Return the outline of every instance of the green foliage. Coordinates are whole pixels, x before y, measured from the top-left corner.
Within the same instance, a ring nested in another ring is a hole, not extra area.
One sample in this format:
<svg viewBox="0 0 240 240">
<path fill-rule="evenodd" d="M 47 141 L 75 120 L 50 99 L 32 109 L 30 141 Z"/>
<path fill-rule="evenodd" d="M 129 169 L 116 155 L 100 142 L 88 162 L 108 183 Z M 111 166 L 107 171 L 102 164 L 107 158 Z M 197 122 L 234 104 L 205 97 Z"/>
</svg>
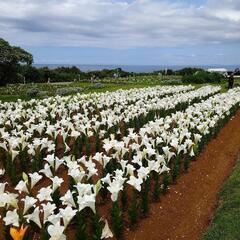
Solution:
<svg viewBox="0 0 240 240">
<path fill-rule="evenodd" d="M 148 178 L 143 182 L 142 187 L 141 195 L 142 199 L 141 206 L 143 216 L 147 216 L 147 215 L 149 212 L 149 198 L 150 182 L 150 178 Z"/>
<path fill-rule="evenodd" d="M 47 231 L 47 228 L 43 228 L 41 232 L 40 240 L 49 240 L 50 236 Z"/>
<path fill-rule="evenodd" d="M 57 95 L 61 96 L 65 96 L 70 94 L 74 94 L 82 92 L 83 88 L 79 87 L 74 87 L 76 88 L 70 87 L 68 88 L 61 88 L 57 89 L 56 94 Z"/>
<path fill-rule="evenodd" d="M 172 173 L 172 177 L 173 183 L 176 183 L 178 177 L 180 173 L 180 161 L 179 157 L 175 157 L 177 158 L 174 158 L 173 163 Z"/>
<path fill-rule="evenodd" d="M 202 71 L 204 70 L 200 68 L 196 68 L 192 67 L 194 68 L 188 67 L 187 68 L 183 68 L 183 69 L 177 71 L 178 74 L 182 76 L 187 76 L 192 75 L 200 71 Z"/>
<path fill-rule="evenodd" d="M 132 227 L 133 227 L 137 224 L 139 215 L 138 213 L 139 209 L 139 205 L 137 199 L 137 191 L 136 189 L 133 193 L 132 200 L 131 198 L 131 202 L 128 212 L 129 218 L 131 226 Z"/>
<path fill-rule="evenodd" d="M 113 230 L 117 239 L 120 239 L 122 237 L 123 231 L 123 218 L 122 213 L 119 206 L 117 200 L 115 203 L 114 201 L 112 207 L 111 211 L 112 221 Z"/>
<path fill-rule="evenodd" d="M 40 90 L 36 88 L 31 88 L 33 89 L 29 89 L 26 94 L 27 94 L 27 96 L 31 98 L 35 98 L 39 95 L 40 91 Z"/>
<path fill-rule="evenodd" d="M 168 189 L 168 185 L 169 186 L 171 182 L 169 174 L 166 172 L 165 172 L 163 176 L 163 185 L 162 190 L 163 188 L 163 193 L 166 193 Z"/>
<path fill-rule="evenodd" d="M 100 221 L 100 217 L 96 214 L 95 213 L 92 217 L 92 239 L 95 240 L 101 240 L 102 231 L 102 227 Z"/>
<path fill-rule="evenodd" d="M 154 201 L 159 201 L 161 194 L 161 190 L 159 182 L 159 177 L 158 173 L 154 172 L 153 174 L 154 184 L 153 197 Z"/>
<path fill-rule="evenodd" d="M 182 78 L 182 82 L 185 83 L 194 83 L 198 84 L 209 83 L 220 83 L 223 78 L 224 78 L 221 74 L 217 73 L 212 73 L 204 71 L 199 71 L 195 73 L 194 74 L 185 76 Z"/>
<path fill-rule="evenodd" d="M 61 199 L 61 197 L 59 188 L 57 188 L 52 194 L 52 198 L 54 203 L 55 203 L 57 207 L 60 207 L 61 203 L 60 197 Z"/>
<path fill-rule="evenodd" d="M 121 193 L 121 197 L 122 209 L 125 210 L 126 210 L 127 206 L 128 200 L 127 194 L 126 187 L 124 187 Z"/>
<path fill-rule="evenodd" d="M 25 65 L 21 67 L 21 72 L 22 74 L 25 78 L 25 83 L 38 82 L 42 82 L 43 80 L 43 73 L 37 69 L 37 68 L 30 65 Z"/>
<path fill-rule="evenodd" d="M 213 222 L 208 230 L 203 236 L 202 240 L 235 240 L 239 239 L 240 233 L 240 217 L 239 219 L 240 213 L 240 187 L 239 189 L 240 183 L 240 162 L 238 162 L 237 166 L 224 186 L 220 194 L 220 200 L 221 204 L 216 213 L 213 219 Z"/>
<path fill-rule="evenodd" d="M 76 226 L 77 224 L 76 230 L 77 228 L 76 239 L 77 240 L 88 240 L 88 238 L 86 230 L 86 225 L 84 217 L 83 217 L 81 212 L 77 212 L 77 222 Z"/>
<path fill-rule="evenodd" d="M 10 226 L 5 226 L 4 224 L 3 229 L 3 234 L 5 238 L 5 240 L 12 240 L 12 237 L 10 235 Z"/>
<path fill-rule="evenodd" d="M 33 60 L 32 55 L 26 51 L 20 48 L 21 47 L 12 46 L 6 41 L 4 39 L 0 38 L 0 63 L 4 63 L 2 64 L 9 63 L 16 63 L 14 64 L 23 63 L 32 64 Z"/>
<path fill-rule="evenodd" d="M 0 86 L 4 86 L 8 83 L 15 82 L 21 79 L 20 71 L 19 70 L 21 65 L 19 64 L 24 64 L 31 65 L 33 61 L 33 59 L 32 55 L 19 47 L 13 46 L 11 46 L 8 42 L 1 38 L 0 39 Z"/>
</svg>

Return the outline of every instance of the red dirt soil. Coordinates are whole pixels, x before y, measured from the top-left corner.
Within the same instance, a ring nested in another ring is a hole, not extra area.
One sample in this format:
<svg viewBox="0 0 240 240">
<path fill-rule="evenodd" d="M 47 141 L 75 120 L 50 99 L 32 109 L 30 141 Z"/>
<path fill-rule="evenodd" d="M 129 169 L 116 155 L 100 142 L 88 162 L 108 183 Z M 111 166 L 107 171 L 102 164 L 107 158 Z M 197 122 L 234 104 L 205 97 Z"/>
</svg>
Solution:
<svg viewBox="0 0 240 240">
<path fill-rule="evenodd" d="M 218 194 L 225 180 L 231 172 L 235 164 L 238 155 L 240 151 L 240 111 L 223 128 L 215 139 L 211 140 L 202 153 L 198 157 L 196 161 L 192 162 L 188 173 L 181 175 L 176 185 L 170 186 L 170 190 L 166 195 L 162 197 L 160 203 L 151 204 L 151 210 L 148 218 L 142 219 L 135 231 L 126 231 L 124 240 L 178 240 L 182 239 L 189 240 L 196 240 L 200 239 L 203 233 L 209 225 L 213 214 L 218 202 Z"/>
</svg>

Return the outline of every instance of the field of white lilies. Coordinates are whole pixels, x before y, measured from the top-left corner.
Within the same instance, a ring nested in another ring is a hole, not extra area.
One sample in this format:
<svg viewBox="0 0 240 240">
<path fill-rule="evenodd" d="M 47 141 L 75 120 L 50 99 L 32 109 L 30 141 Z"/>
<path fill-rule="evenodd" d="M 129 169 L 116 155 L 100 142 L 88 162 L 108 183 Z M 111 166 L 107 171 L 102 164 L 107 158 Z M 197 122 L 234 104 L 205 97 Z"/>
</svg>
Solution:
<svg viewBox="0 0 240 240">
<path fill-rule="evenodd" d="M 208 142 L 240 108 L 240 88 L 235 88 L 225 93 L 220 93 L 220 87 L 206 86 L 196 89 L 191 86 L 162 86 L 102 93 L 85 94 L 63 97 L 58 96 L 40 100 L 22 101 L 7 103 L 0 102 L 0 239 L 27 240 L 37 239 L 46 240 L 62 240 L 67 239 L 96 240 L 112 238 L 121 239 L 124 233 L 124 227 L 133 228 L 144 217 L 148 215 L 150 204 L 155 201 L 159 201 L 161 195 L 166 193 L 170 184 L 175 183 L 180 174 L 188 170 L 191 162 L 201 151 Z"/>
</svg>

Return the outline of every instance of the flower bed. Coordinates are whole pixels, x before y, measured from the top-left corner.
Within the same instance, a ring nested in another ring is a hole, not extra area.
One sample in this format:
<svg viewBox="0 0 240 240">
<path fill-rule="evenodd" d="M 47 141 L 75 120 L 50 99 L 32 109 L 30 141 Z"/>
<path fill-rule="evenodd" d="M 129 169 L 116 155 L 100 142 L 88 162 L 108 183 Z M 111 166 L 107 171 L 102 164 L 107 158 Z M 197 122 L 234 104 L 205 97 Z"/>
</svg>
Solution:
<svg viewBox="0 0 240 240">
<path fill-rule="evenodd" d="M 216 94 L 220 88 L 207 87 L 192 91 L 180 86 L 171 90 L 167 88 L 163 90 L 151 88 L 146 90 L 122 91 L 111 94 L 93 94 L 74 97 L 72 101 L 69 97 L 57 97 L 46 100 L 14 103 L 1 105 L 0 138 L 1 164 L 0 179 L 9 183 L 0 183 L 0 197 L 1 219 L 4 229 L 5 238 L 26 235 L 27 239 L 33 239 L 40 235 L 42 239 L 64 239 L 74 233 L 75 239 L 83 238 L 100 239 L 112 236 L 108 223 L 117 238 L 121 238 L 124 225 L 135 226 L 140 218 L 148 214 L 149 202 L 159 200 L 161 194 L 166 192 L 170 183 L 176 182 L 181 171 L 186 171 L 193 157 L 198 154 L 207 143 L 236 111 L 239 107 L 240 99 L 240 88 L 235 89 L 223 94 Z M 141 109 L 148 113 L 154 111 L 151 117 L 145 113 L 146 118 L 137 123 L 133 127 L 120 121 L 102 120 L 106 110 L 111 120 L 111 114 L 117 112 L 116 116 L 122 120 L 121 115 L 125 123 L 130 123 L 126 119 L 128 115 L 122 115 L 124 109 L 128 109 L 130 104 L 130 116 L 138 117 L 142 115 Z M 135 116 L 131 108 L 139 108 L 140 114 Z M 90 142 L 94 145 L 96 149 L 88 149 Z M 96 134 L 101 135 L 99 144 L 96 140 Z M 137 103 L 142 103 L 141 94 L 145 102 L 138 107 Z M 165 96 L 175 91 L 175 95 Z M 120 105 L 122 110 L 116 111 Z M 97 144 L 101 145 L 97 152 Z M 114 128 L 112 132 L 110 122 Z M 96 131 L 99 125 L 100 132 Z M 111 214 L 107 213 L 111 208 Z"/>
</svg>

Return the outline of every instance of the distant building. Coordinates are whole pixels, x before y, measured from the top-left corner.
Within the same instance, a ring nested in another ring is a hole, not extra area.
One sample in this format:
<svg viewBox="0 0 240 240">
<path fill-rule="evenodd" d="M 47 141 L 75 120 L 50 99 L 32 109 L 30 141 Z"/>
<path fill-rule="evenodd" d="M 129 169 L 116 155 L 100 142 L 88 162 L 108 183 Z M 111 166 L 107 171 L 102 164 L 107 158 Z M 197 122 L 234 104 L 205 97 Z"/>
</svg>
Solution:
<svg viewBox="0 0 240 240">
<path fill-rule="evenodd" d="M 214 72 L 219 73 L 224 75 L 228 75 L 228 73 L 227 69 L 223 68 L 211 68 L 206 71 L 210 72 Z"/>
</svg>

